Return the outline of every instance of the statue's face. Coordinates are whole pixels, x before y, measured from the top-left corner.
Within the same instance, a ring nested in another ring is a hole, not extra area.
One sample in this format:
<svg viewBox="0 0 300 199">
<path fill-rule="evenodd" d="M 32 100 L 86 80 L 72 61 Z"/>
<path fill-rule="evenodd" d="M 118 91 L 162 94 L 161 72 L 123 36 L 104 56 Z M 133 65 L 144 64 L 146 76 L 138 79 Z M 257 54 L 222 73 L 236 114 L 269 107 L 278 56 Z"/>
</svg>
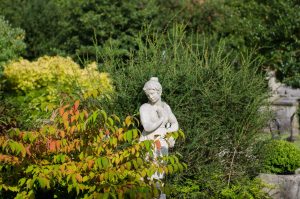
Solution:
<svg viewBox="0 0 300 199">
<path fill-rule="evenodd" d="M 155 103 L 161 99 L 161 93 L 159 91 L 155 90 L 147 90 L 146 93 L 147 96 L 149 101 L 152 103 Z"/>
</svg>

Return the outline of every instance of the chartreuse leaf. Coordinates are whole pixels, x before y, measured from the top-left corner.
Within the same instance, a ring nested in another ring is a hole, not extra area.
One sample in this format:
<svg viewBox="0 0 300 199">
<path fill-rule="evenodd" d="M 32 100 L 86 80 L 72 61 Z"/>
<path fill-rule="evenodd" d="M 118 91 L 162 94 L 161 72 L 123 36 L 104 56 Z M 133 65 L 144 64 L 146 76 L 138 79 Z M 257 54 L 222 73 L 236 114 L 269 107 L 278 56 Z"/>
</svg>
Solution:
<svg viewBox="0 0 300 199">
<path fill-rule="evenodd" d="M 151 142 L 149 140 L 145 140 L 144 143 L 147 150 L 148 151 L 152 150 L 151 149 Z"/>
<path fill-rule="evenodd" d="M 89 177 L 88 176 L 84 176 L 82 179 L 83 182 L 85 182 L 89 180 Z"/>
<path fill-rule="evenodd" d="M 100 112 L 103 117 L 105 123 L 107 120 L 107 115 L 105 111 L 101 110 Z"/>
<path fill-rule="evenodd" d="M 105 158 L 101 158 L 101 162 L 103 166 L 104 170 L 105 169 L 109 166 L 109 160 L 108 159 L 104 157 Z"/>
<path fill-rule="evenodd" d="M 115 125 L 114 124 L 114 123 L 113 119 L 109 117 L 107 120 L 108 120 L 108 124 L 111 126 Z"/>
<path fill-rule="evenodd" d="M 185 135 L 183 131 L 182 131 L 180 128 L 178 132 L 180 136 L 184 139 L 185 139 Z"/>
<path fill-rule="evenodd" d="M 50 189 L 50 181 L 44 177 L 38 177 L 37 179 L 39 184 L 43 190 L 45 188 Z"/>
<path fill-rule="evenodd" d="M 131 142 L 133 137 L 133 134 L 132 130 L 128 130 L 125 134 L 125 136 L 128 142 Z"/>
<path fill-rule="evenodd" d="M 170 165 L 167 166 L 169 173 L 173 173 L 173 167 Z"/>
<path fill-rule="evenodd" d="M 142 166 L 143 164 L 143 160 L 141 158 L 137 158 L 137 162 L 138 166 Z"/>
<path fill-rule="evenodd" d="M 18 186 L 23 186 L 26 181 L 26 178 L 21 178 L 18 183 L 20 185 Z"/>
</svg>

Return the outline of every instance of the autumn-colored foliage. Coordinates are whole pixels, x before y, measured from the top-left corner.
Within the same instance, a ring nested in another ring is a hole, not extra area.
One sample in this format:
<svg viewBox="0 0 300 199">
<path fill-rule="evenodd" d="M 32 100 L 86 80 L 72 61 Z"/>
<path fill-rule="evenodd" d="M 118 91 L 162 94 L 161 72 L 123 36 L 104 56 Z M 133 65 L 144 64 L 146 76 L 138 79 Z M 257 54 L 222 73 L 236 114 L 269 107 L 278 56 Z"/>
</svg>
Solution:
<svg viewBox="0 0 300 199">
<path fill-rule="evenodd" d="M 2 84 L 0 91 L 3 91 L 4 97 L 3 107 L 12 107 L 10 112 L 5 110 L 4 115 L 12 115 L 12 118 L 16 120 L 18 127 L 28 130 L 41 125 L 46 118 L 49 118 L 52 111 L 60 106 L 63 101 L 73 102 L 76 99 L 81 99 L 82 103 L 86 103 L 92 99 L 96 102 L 98 106 L 113 96 L 114 91 L 109 74 L 102 72 L 100 73 L 95 62 L 86 65 L 83 69 L 69 57 L 66 58 L 58 56 L 50 57 L 45 55 L 34 61 L 30 61 L 23 59 L 6 64 L 4 68 L 3 75 L 0 75 L 0 84 Z"/>
<path fill-rule="evenodd" d="M 9 197 L 22 198 L 36 198 L 46 196 L 53 198 L 122 198 L 127 196 L 137 198 L 146 198 L 158 194 L 157 184 L 156 180 L 151 180 L 151 176 L 156 172 L 170 174 L 184 169 L 187 165 L 179 162 L 176 156 L 163 157 L 163 161 L 152 161 L 152 148 L 161 144 L 148 141 L 139 142 L 140 132 L 138 128 L 139 123 L 136 118 L 129 116 L 122 122 L 116 115 L 108 116 L 103 110 L 89 111 L 80 109 L 79 101 L 76 101 L 73 106 L 67 105 L 56 110 L 57 115 L 52 124 L 43 126 L 36 132 L 24 132 L 17 129 L 10 130 L 7 134 L 0 137 L 0 195 Z M 168 135 L 173 137 L 184 136 L 181 130 Z"/>
</svg>

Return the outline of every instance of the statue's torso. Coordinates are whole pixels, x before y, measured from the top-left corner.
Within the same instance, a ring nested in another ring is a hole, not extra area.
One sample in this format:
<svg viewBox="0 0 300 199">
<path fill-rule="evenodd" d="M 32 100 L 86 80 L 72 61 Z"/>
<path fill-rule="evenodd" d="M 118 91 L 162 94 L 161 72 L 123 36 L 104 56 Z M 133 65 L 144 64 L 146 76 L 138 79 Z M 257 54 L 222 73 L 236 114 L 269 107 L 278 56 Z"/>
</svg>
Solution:
<svg viewBox="0 0 300 199">
<path fill-rule="evenodd" d="M 145 108 L 147 111 L 148 117 L 150 121 L 148 121 L 154 123 L 156 122 L 160 119 L 158 113 L 158 109 L 160 109 L 165 118 L 168 118 L 169 113 L 169 109 L 167 104 L 164 101 L 161 106 L 153 105 L 147 103 L 142 105 L 143 106 L 145 106 Z M 141 139 L 144 140 L 152 139 L 152 140 L 157 138 L 161 136 L 161 137 L 165 135 L 166 134 L 166 130 L 165 126 L 167 122 L 168 121 L 164 121 L 161 126 L 152 132 L 146 132 L 145 129 L 142 133 Z"/>
</svg>

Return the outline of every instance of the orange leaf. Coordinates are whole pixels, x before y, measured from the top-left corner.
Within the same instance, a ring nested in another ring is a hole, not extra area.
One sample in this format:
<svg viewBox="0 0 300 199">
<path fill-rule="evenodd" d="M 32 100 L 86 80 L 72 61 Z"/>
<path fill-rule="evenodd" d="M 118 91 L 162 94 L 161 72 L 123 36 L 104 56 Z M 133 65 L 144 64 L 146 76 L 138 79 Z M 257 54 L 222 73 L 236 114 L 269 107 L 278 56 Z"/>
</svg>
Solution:
<svg viewBox="0 0 300 199">
<path fill-rule="evenodd" d="M 72 116 L 70 122 L 72 123 L 75 119 L 76 121 L 76 117 L 74 116 Z"/>
<path fill-rule="evenodd" d="M 65 136 L 65 132 L 64 131 L 60 131 L 60 135 L 63 139 Z"/>
<path fill-rule="evenodd" d="M 63 116 L 64 112 L 64 107 L 60 107 L 62 108 L 59 108 L 59 112 L 60 116 Z"/>
<path fill-rule="evenodd" d="M 19 137 L 19 139 L 22 139 L 23 138 L 25 133 L 24 132 L 20 132 Z"/>
<path fill-rule="evenodd" d="M 76 126 L 72 126 L 70 130 L 70 133 L 73 134 L 74 130 L 75 132 Z"/>
<path fill-rule="evenodd" d="M 73 108 L 75 111 L 78 110 L 79 104 L 79 100 L 76 100 L 74 104 Z"/>
<path fill-rule="evenodd" d="M 75 178 L 76 178 L 77 181 L 81 183 L 82 181 L 82 176 L 80 174 L 76 174 Z"/>
<path fill-rule="evenodd" d="M 160 150 L 161 148 L 161 144 L 159 140 L 156 140 L 155 143 L 157 149 Z"/>
<path fill-rule="evenodd" d="M 69 113 L 67 112 L 65 112 L 62 117 L 62 118 L 65 123 L 68 119 Z"/>
<path fill-rule="evenodd" d="M 52 141 L 52 139 L 49 144 L 49 150 L 52 152 L 54 152 L 56 148 L 56 141 Z"/>
<path fill-rule="evenodd" d="M 94 161 L 93 160 L 89 160 L 88 163 L 88 168 L 91 169 L 94 164 Z"/>
<path fill-rule="evenodd" d="M 56 149 L 60 149 L 61 144 L 60 141 L 56 141 L 56 145 L 55 143 L 56 147 Z"/>
</svg>

